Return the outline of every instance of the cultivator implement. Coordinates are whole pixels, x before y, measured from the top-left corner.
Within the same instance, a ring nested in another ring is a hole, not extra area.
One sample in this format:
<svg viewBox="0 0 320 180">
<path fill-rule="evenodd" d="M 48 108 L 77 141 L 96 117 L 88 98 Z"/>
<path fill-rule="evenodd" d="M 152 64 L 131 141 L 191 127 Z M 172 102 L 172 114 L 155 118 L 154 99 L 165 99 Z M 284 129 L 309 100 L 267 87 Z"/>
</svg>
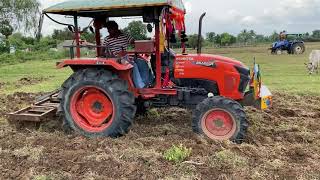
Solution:
<svg viewBox="0 0 320 180">
<path fill-rule="evenodd" d="M 59 105 L 59 101 L 58 96 L 59 90 L 57 90 L 47 95 L 40 97 L 38 101 L 32 105 L 28 107 L 12 113 L 8 114 L 9 118 L 9 120 L 14 121 L 23 121 L 36 122 L 40 122 L 44 121 L 49 117 L 51 117 L 55 115 L 57 111 L 57 109 Z"/>
</svg>

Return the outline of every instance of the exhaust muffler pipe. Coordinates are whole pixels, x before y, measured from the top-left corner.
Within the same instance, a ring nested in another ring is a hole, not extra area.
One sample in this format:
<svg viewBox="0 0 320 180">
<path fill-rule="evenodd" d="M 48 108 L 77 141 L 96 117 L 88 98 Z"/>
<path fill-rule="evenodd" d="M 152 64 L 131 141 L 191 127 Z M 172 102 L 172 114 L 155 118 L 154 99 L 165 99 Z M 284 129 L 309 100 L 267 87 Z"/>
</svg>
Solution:
<svg viewBox="0 0 320 180">
<path fill-rule="evenodd" d="M 201 54 L 202 42 L 202 37 L 201 39 L 202 35 L 202 23 L 203 19 L 206 14 L 206 12 L 205 12 L 200 16 L 199 23 L 199 27 L 198 38 L 198 42 L 197 46 L 198 45 L 197 49 L 197 53 L 200 54 Z"/>
</svg>

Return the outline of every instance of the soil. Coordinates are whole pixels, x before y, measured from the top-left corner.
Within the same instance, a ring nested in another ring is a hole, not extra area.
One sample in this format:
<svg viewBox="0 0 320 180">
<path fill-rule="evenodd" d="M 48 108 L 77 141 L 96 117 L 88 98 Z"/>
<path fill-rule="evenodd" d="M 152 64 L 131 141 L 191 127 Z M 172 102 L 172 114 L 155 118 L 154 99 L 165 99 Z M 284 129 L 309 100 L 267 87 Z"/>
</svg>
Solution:
<svg viewBox="0 0 320 180">
<path fill-rule="evenodd" d="M 175 108 L 170 108 L 154 110 L 146 116 L 136 118 L 135 124 L 126 136 L 115 139 L 106 138 L 94 139 L 88 139 L 75 134 L 67 134 L 62 131 L 58 120 L 53 120 L 40 125 L 38 130 L 27 129 L 18 131 L 4 122 L 0 124 L 0 179 L 42 178 L 47 179 L 320 179 L 320 105 L 320 96 L 306 96 L 290 95 L 282 93 L 274 93 L 274 108 L 264 112 L 250 108 L 246 109 L 250 123 L 250 127 L 245 144 L 238 145 L 228 142 L 214 142 L 195 135 L 191 129 L 191 112 L 183 109 Z M 4 117 L 5 113 L 17 110 L 22 106 L 32 102 L 37 94 L 17 93 L 6 97 L 0 97 L 0 119 Z M 163 153 L 173 145 L 181 145 L 192 149 L 191 156 L 185 161 L 181 163 L 173 163 L 164 159 Z"/>
</svg>

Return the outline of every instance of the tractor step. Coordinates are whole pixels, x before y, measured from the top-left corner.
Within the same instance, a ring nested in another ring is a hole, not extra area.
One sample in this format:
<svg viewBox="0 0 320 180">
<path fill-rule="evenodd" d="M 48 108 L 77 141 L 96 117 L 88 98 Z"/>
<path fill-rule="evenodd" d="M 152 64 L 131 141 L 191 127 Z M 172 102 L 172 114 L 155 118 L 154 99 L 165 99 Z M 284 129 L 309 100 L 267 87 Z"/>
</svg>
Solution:
<svg viewBox="0 0 320 180">
<path fill-rule="evenodd" d="M 29 107 L 20 110 L 12 113 L 8 114 L 9 120 L 14 121 L 23 121 L 40 122 L 45 120 L 49 117 L 54 116 L 57 111 L 58 105 L 59 107 L 59 102 L 58 98 L 59 90 L 57 90 L 47 95 L 41 97 L 38 101 Z"/>
</svg>

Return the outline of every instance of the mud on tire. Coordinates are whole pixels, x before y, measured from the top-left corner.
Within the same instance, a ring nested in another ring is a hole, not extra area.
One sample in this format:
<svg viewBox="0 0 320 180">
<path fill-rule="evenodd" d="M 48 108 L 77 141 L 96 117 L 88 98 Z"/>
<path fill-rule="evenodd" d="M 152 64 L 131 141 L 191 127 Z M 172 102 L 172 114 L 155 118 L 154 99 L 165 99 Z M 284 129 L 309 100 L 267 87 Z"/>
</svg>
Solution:
<svg viewBox="0 0 320 180">
<path fill-rule="evenodd" d="M 242 143 L 245 137 L 247 131 L 248 125 L 247 118 L 242 106 L 237 102 L 233 100 L 218 96 L 205 99 L 203 102 L 199 103 L 193 113 L 192 122 L 193 131 L 198 134 L 204 135 L 209 138 L 215 140 L 230 140 L 236 143 Z"/>
<path fill-rule="evenodd" d="M 61 92 L 59 93 L 60 105 L 58 112 L 64 118 L 64 122 L 63 126 L 65 130 L 69 128 L 87 137 L 103 137 L 101 136 L 118 137 L 127 133 L 130 126 L 132 125 L 136 110 L 134 103 L 134 95 L 128 91 L 128 87 L 127 82 L 119 78 L 113 73 L 104 69 L 90 68 L 86 69 L 83 69 L 76 72 L 67 79 L 62 86 Z M 101 121 L 96 122 L 97 118 Z M 108 117 L 105 120 L 104 117 Z"/>
</svg>

